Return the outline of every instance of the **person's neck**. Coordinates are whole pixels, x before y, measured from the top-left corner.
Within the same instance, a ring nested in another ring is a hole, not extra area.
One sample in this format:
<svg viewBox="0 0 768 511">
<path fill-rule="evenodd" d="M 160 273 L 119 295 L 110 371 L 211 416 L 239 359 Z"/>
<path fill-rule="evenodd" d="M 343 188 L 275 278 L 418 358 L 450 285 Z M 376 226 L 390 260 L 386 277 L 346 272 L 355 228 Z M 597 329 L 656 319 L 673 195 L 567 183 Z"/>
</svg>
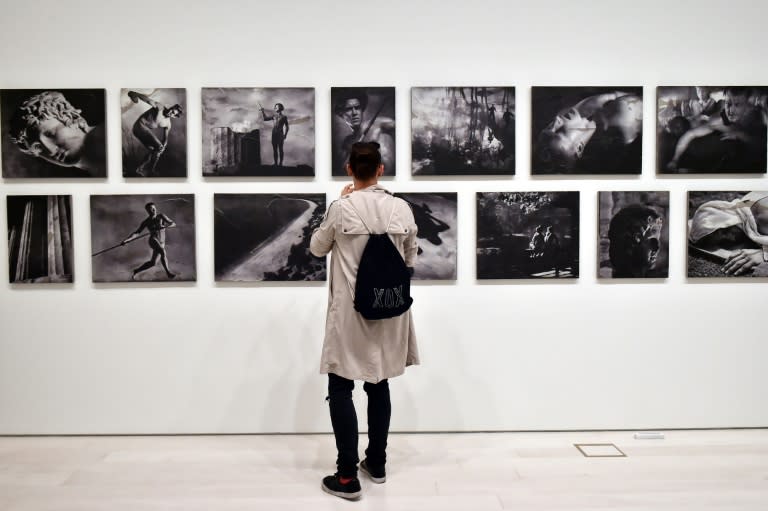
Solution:
<svg viewBox="0 0 768 511">
<path fill-rule="evenodd" d="M 365 181 L 361 181 L 353 178 L 354 190 L 356 191 L 364 189 L 374 185 L 378 184 L 378 179 L 374 178 L 370 180 Z"/>
</svg>

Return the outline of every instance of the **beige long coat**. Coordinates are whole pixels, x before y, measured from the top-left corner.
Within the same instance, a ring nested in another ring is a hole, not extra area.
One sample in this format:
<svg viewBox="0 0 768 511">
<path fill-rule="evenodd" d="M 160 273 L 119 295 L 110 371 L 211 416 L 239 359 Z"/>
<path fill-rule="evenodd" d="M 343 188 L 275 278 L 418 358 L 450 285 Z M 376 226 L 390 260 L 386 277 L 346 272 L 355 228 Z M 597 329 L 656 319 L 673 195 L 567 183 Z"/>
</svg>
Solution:
<svg viewBox="0 0 768 511">
<path fill-rule="evenodd" d="M 375 233 L 387 232 L 409 268 L 414 266 L 418 247 L 416 238 L 417 228 L 411 209 L 403 199 L 395 198 L 379 185 L 374 186 L 346 195 L 330 204 L 323 222 L 312 235 L 310 249 L 313 254 L 320 257 L 332 251 L 329 288 L 329 296 L 325 335 L 320 370 L 322 374 L 333 373 L 348 379 L 377 383 L 382 380 L 401 375 L 407 366 L 419 363 L 414 327 L 410 310 L 397 317 L 380 320 L 366 320 L 354 309 L 353 298 L 358 265 L 368 238 L 367 226 Z"/>
</svg>

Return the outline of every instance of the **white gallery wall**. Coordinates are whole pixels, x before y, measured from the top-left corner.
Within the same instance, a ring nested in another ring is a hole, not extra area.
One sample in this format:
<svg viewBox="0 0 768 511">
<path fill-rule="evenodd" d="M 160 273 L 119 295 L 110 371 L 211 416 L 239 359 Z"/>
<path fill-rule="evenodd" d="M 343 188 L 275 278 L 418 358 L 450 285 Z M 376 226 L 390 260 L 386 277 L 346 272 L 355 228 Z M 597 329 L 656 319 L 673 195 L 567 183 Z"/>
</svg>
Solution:
<svg viewBox="0 0 768 511">
<path fill-rule="evenodd" d="M 551 0 L 547 2 L 390 0 L 386 2 L 292 0 L 288 1 L 0 1 L 0 88 L 107 88 L 109 178 L 105 180 L 3 180 L 0 186 L 0 230 L 6 234 L 6 196 L 18 194 L 72 194 L 76 281 L 71 285 L 9 285 L 7 240 L 0 244 L 0 434 L 329 432 L 324 376 L 318 375 L 327 292 L 325 283 L 216 284 L 213 272 L 213 193 L 325 192 L 333 200 L 347 181 L 330 178 L 330 86 L 386 85 L 396 87 L 397 176 L 385 184 L 394 191 L 458 192 L 459 222 L 458 280 L 414 285 L 414 312 L 423 365 L 392 381 L 394 431 L 616 429 L 768 426 L 768 339 L 763 331 L 767 281 L 685 278 L 686 190 L 768 190 L 766 175 L 698 178 L 655 176 L 655 86 L 707 84 L 768 85 L 765 1 L 640 2 Z M 202 179 L 200 88 L 205 86 L 316 87 L 316 177 L 312 179 Z M 530 176 L 530 89 L 532 85 L 644 85 L 643 175 L 630 177 L 546 178 Z M 410 86 L 515 85 L 517 97 L 517 167 L 515 177 L 473 178 L 411 178 L 410 173 Z M 90 264 L 89 194 L 195 193 L 197 232 L 197 283 L 93 285 Z M 581 278 L 571 281 L 476 281 L 475 276 L 475 192 L 577 190 L 581 192 Z M 597 282 L 597 191 L 664 190 L 670 191 L 670 277 L 666 280 Z M 125 181 L 121 172 L 120 87 L 186 87 L 188 92 L 189 177 L 185 180 Z M 364 428 L 364 407 L 357 408 Z"/>
</svg>

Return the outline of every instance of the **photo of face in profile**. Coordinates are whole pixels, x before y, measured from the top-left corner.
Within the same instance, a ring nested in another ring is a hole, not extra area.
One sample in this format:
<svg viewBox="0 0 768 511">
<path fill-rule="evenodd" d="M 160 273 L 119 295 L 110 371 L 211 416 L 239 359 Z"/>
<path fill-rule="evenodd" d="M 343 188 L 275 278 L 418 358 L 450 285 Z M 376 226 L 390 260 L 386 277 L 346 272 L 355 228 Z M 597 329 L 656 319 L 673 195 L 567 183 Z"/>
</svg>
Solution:
<svg viewBox="0 0 768 511">
<path fill-rule="evenodd" d="M 667 174 L 714 173 L 765 173 L 767 165 L 766 154 L 768 143 L 766 128 L 768 121 L 768 87 L 720 86 L 693 86 L 689 87 L 657 87 L 657 168 L 659 173 Z"/>
<path fill-rule="evenodd" d="M 559 174 L 637 174 L 641 173 L 642 153 L 642 87 L 532 87 L 532 175 Z"/>
<path fill-rule="evenodd" d="M 4 178 L 54 178 L 107 177 L 106 150 L 105 99 L 105 89 L 6 89 L 0 91 L 0 110 L 2 137 L 2 173 Z"/>
<path fill-rule="evenodd" d="M 664 278 L 668 277 L 669 253 L 669 231 L 668 226 L 669 192 L 636 192 L 599 192 L 599 247 L 598 252 L 599 262 L 598 277 L 603 278 Z"/>
<path fill-rule="evenodd" d="M 768 277 L 768 191 L 691 191 L 688 195 L 688 261 L 687 273 L 688 277 Z"/>
<path fill-rule="evenodd" d="M 331 91 L 332 113 L 332 176 L 347 176 L 346 167 L 352 145 L 357 142 L 379 142 L 385 176 L 395 176 L 395 87 L 333 87 Z"/>
</svg>

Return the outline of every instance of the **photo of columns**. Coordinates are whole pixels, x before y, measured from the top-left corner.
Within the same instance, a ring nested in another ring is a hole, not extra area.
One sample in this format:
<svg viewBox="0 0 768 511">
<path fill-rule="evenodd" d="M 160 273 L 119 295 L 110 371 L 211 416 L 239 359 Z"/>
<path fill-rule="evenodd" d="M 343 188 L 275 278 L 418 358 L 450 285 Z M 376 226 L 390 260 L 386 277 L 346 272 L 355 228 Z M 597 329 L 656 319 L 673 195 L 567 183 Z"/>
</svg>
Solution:
<svg viewBox="0 0 768 511">
<path fill-rule="evenodd" d="M 73 283 L 72 206 L 71 195 L 24 195 L 24 196 L 7 196 L 9 264 L 9 283 Z"/>
</svg>

